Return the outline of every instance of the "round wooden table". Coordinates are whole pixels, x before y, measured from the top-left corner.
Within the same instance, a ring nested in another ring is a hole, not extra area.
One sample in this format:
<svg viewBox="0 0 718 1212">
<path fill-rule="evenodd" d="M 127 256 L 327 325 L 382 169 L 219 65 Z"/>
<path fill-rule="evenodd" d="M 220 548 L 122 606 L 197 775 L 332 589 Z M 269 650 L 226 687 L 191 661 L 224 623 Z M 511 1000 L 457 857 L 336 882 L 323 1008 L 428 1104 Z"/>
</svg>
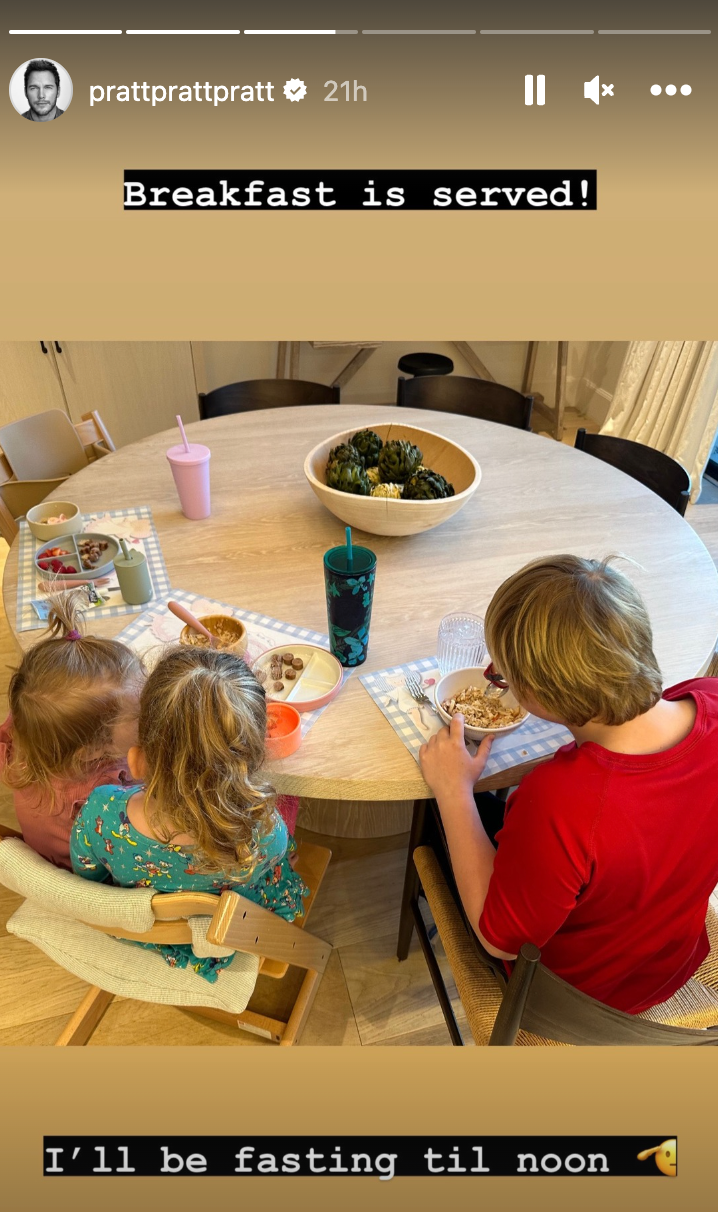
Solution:
<svg viewBox="0 0 718 1212">
<path fill-rule="evenodd" d="M 464 609 L 483 614 L 499 582 L 533 558 L 564 551 L 597 558 L 620 551 L 642 566 L 622 565 L 644 596 L 653 622 L 656 653 L 667 685 L 704 672 L 713 654 L 718 632 L 718 575 L 705 547 L 689 525 L 663 501 L 634 480 L 582 452 L 537 435 L 457 415 L 402 409 L 400 420 L 441 433 L 469 449 L 484 472 L 480 488 L 462 512 L 434 530 L 408 539 L 356 535 L 379 555 L 367 671 L 435 654 L 438 622 L 449 610 Z M 351 427 L 362 428 L 397 416 L 393 406 L 332 405 L 250 412 L 187 426 L 190 439 L 208 444 L 212 451 L 212 516 L 204 521 L 190 522 L 181 514 L 165 452 L 178 439 L 175 431 L 155 435 L 92 464 L 68 480 L 62 492 L 85 512 L 150 504 L 173 586 L 321 631 L 327 631 L 322 558 L 325 549 L 344 540 L 342 524 L 320 505 L 303 477 L 305 454 L 328 435 Z M 419 767 L 354 675 L 317 723 L 298 752 L 267 771 L 280 791 L 335 801 L 408 801 L 428 795 Z M 7 616 L 14 627 L 18 544 L 14 544 L 5 569 L 4 591 Z M 96 622 L 97 631 L 112 637 L 128 623 L 128 616 Z M 39 639 L 36 631 L 17 636 L 23 648 Z M 507 781 L 503 774 L 480 784 L 489 788 Z M 514 782 L 531 766 L 511 771 Z"/>
</svg>

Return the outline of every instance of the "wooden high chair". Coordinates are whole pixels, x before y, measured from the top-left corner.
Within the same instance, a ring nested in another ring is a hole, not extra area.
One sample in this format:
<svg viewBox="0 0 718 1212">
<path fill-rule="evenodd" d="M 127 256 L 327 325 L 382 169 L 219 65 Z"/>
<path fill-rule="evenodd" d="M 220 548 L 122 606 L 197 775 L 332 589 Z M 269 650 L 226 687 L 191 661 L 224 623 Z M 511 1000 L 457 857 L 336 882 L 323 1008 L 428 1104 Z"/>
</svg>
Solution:
<svg viewBox="0 0 718 1212">
<path fill-rule="evenodd" d="M 109 936 L 110 946 L 120 939 L 172 944 L 197 943 L 189 919 L 210 918 L 205 937 L 211 947 L 224 947 L 260 961 L 244 976 L 248 990 L 257 976 L 281 980 L 291 967 L 305 971 L 288 1016 L 282 1018 L 247 1008 L 228 1011 L 217 1006 L 195 1004 L 203 996 L 216 1003 L 215 988 L 187 970 L 153 967 L 153 996 L 142 997 L 141 987 L 130 993 L 121 985 L 122 996 L 181 1006 L 203 1016 L 256 1033 L 287 1047 L 297 1042 L 305 1024 L 332 949 L 330 945 L 305 930 L 306 921 L 332 855 L 329 849 L 299 841 L 295 868 L 310 889 L 302 917 L 291 923 L 233 892 L 215 894 L 199 892 L 156 893 L 151 889 L 120 889 L 83 880 L 81 876 L 55 868 L 28 849 L 17 833 L 0 826 L 0 881 L 34 901 L 38 885 L 31 872 L 41 870 L 43 886 L 39 898 L 40 910 L 55 928 L 67 918 L 70 925 Z M 118 991 L 94 983 L 56 1042 L 56 1047 L 85 1045 Z M 128 892 L 142 913 L 149 906 L 154 923 L 148 930 L 134 931 L 108 922 L 106 904 L 92 923 L 77 915 L 79 902 L 100 889 L 126 907 Z M 29 900 L 8 921 L 8 930 L 36 944 L 58 962 L 62 962 L 38 932 L 37 926 L 21 921 Z M 62 964 L 86 980 L 87 965 Z M 141 967 L 152 953 L 136 951 L 136 966 Z M 103 984 L 112 985 L 115 974 L 105 967 Z M 225 972 L 242 980 L 242 972 L 233 973 L 240 956 Z M 128 964 L 126 949 L 118 954 L 124 970 Z M 225 979 L 223 993 L 228 984 L 222 971 L 217 986 Z M 157 980 L 162 987 L 160 996 L 155 996 Z"/>
<path fill-rule="evenodd" d="M 51 410 L 46 414 L 24 419 L 30 423 L 27 439 L 23 437 L 24 422 L 20 421 L 3 428 L 10 432 L 9 451 L 0 448 L 0 534 L 11 544 L 18 532 L 17 519 L 25 515 L 28 509 L 48 498 L 59 496 L 66 478 L 89 463 L 114 452 L 115 447 L 110 434 L 97 411 L 84 414 L 81 421 L 73 425 L 61 410 Z M 52 419 L 45 427 L 49 444 L 58 443 L 57 460 L 51 463 L 52 474 L 48 476 L 48 465 L 37 448 L 37 432 L 33 424 L 44 416 Z M 2 430 L 0 430 L 0 447 L 2 442 Z"/>
</svg>

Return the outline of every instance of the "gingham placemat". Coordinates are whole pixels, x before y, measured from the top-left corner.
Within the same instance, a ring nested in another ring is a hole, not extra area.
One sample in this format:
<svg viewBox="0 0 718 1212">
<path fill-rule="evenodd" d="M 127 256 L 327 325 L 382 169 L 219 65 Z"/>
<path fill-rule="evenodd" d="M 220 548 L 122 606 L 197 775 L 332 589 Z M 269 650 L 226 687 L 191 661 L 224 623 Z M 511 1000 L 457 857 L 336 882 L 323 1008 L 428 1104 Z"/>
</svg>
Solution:
<svg viewBox="0 0 718 1212">
<path fill-rule="evenodd" d="M 149 506 L 136 506 L 128 509 L 103 511 L 83 515 L 83 530 L 128 538 L 131 546 L 143 551 L 146 556 L 155 600 L 170 590 L 170 581 Z M 43 544 L 32 535 L 26 520 L 22 519 L 19 523 L 18 587 L 16 623 L 18 631 L 44 628 L 46 624 L 36 613 L 31 603 L 35 600 L 42 600 L 45 596 L 38 588 L 39 581 L 44 579 L 34 565 L 35 554 Z M 101 588 L 97 591 L 110 598 L 108 605 L 92 607 L 92 617 L 105 618 L 137 613 L 139 607 L 125 603 L 118 588 Z M 141 538 L 132 539 L 129 518 L 140 523 Z M 112 580 L 116 586 L 114 573 Z"/>
<path fill-rule="evenodd" d="M 443 722 L 430 708 L 417 705 L 403 685 L 409 673 L 419 674 L 428 697 L 432 697 L 433 686 L 441 677 L 435 657 L 422 659 L 396 667 L 361 675 L 360 681 L 411 753 L 418 762 L 419 747 L 443 727 Z M 529 716 L 519 729 L 494 740 L 485 770 L 487 776 L 541 757 L 549 756 L 562 746 L 572 741 L 572 735 L 560 725 Z M 475 754 L 477 746 L 470 743 L 469 747 Z"/>
<path fill-rule="evenodd" d="M 245 659 L 250 666 L 265 651 L 282 643 L 282 637 L 330 650 L 328 635 L 281 621 L 257 612 L 252 612 L 178 589 L 173 589 L 158 596 L 156 600 L 118 634 L 117 638 L 141 654 L 148 668 L 166 651 L 168 645 L 178 640 L 184 624 L 166 609 L 168 601 L 173 600 L 184 605 L 197 617 L 215 614 L 230 615 L 242 621 L 247 628 L 248 642 Z M 314 711 L 301 713 L 301 730 L 304 737 L 328 705 Z M 343 684 L 351 674 L 352 670 L 345 670 Z"/>
</svg>

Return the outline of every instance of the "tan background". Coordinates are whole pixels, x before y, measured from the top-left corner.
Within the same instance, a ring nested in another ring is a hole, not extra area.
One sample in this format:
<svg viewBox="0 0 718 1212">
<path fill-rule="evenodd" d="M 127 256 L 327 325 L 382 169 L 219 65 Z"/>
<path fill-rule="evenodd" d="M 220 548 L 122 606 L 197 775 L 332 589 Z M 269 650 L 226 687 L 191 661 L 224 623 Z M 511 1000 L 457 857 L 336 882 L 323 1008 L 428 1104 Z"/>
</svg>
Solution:
<svg viewBox="0 0 718 1212">
<path fill-rule="evenodd" d="M 412 1209 L 431 1212 L 439 1205 L 460 1212 L 482 1208 L 516 1210 L 528 1207 L 559 1212 L 648 1209 L 652 1212 L 705 1205 L 714 1189 L 712 1127 L 706 1105 L 708 1054 L 703 1050 L 475 1050 L 417 1049 L 284 1051 L 270 1064 L 266 1050 L 223 1050 L 221 1076 L 207 1052 L 183 1048 L 135 1050 L 129 1063 L 126 1050 L 110 1049 L 92 1053 L 4 1050 L 4 1090 L 12 1090 L 13 1115 L 6 1118 L 0 1146 L 4 1195 L 13 1212 L 35 1212 L 39 1208 L 123 1211 L 139 1204 L 188 1209 L 203 1206 L 316 1209 Z M 372 1178 L 272 1180 L 248 1178 L 140 1179 L 42 1179 L 42 1134 L 73 1134 L 221 1134 L 236 1138 L 256 1134 L 329 1134 L 340 1144 L 342 1134 L 385 1134 L 388 1150 L 392 1134 L 646 1134 L 647 1145 L 665 1132 L 679 1135 L 679 1177 L 646 1183 L 639 1178 L 538 1179 L 492 1178 L 395 1179 L 384 1183 Z M 91 1077 L 89 1055 L 97 1066 Z"/>
<path fill-rule="evenodd" d="M 250 340 L 356 337 L 508 340 L 715 336 L 716 235 L 715 75 L 711 39 L 635 41 L 594 39 L 549 44 L 511 39 L 399 45 L 393 39 L 311 43 L 233 39 L 232 44 L 114 40 L 41 40 L 4 37 L 0 60 L 6 79 L 30 55 L 56 56 L 73 75 L 73 107 L 59 123 L 28 126 L 6 101 L 0 119 L 6 171 L 0 208 L 6 252 L 0 338 L 32 340 L 61 326 L 67 339 Z M 282 1055 L 246 1049 L 223 1051 L 221 1073 L 211 1055 L 180 1049 L 86 1054 L 4 1049 L 0 1151 L 5 1201 L 18 1212 L 48 1207 L 125 1209 L 134 1202 L 167 1199 L 177 1208 L 195 1207 L 198 1195 L 216 1203 L 272 1205 L 279 1197 L 303 1208 L 366 1207 L 433 1209 L 438 1199 L 458 1208 L 568 1208 L 643 1207 L 662 1209 L 703 1204 L 714 1189 L 713 1099 L 718 1055 L 715 1051 L 469 1050 L 308 1050 Z M 680 1178 L 644 1187 L 636 1180 L 544 1181 L 527 1189 L 511 1179 L 443 1183 L 303 1180 L 301 1186 L 210 1180 L 159 1187 L 157 1180 L 48 1183 L 41 1179 L 42 1132 L 452 1132 L 664 1132 L 680 1135 Z M 124 167 L 530 167 L 597 167 L 600 206 L 597 214 L 124 215 L 120 206 Z M 283 79 L 302 75 L 311 87 L 306 103 L 224 110 L 86 106 L 90 82 Z M 357 79 L 370 90 L 367 106 L 323 105 L 321 84 L 327 79 Z M 707 25 L 708 5 L 687 3 L 678 16 L 666 3 L 651 10 L 656 26 Z M 160 25 L 159 7 L 127 3 L 120 18 L 103 9 L 102 24 Z M 544 110 L 523 107 L 523 73 L 546 71 L 549 102 Z M 595 107 L 582 99 L 582 84 L 597 73 L 616 84 L 616 101 Z M 693 84 L 693 99 L 653 100 L 647 89 L 655 81 Z M 601 25 L 643 25 L 629 4 L 601 5 Z M 241 13 L 214 5 L 213 20 L 261 26 L 260 6 L 247 4 Z M 479 21 L 473 5 L 446 5 L 440 19 L 473 26 Z M 165 7 L 172 24 L 195 26 L 198 9 L 180 3 Z M 545 5 L 546 25 L 574 24 L 576 7 Z M 385 4 L 362 5 L 360 25 L 389 25 Z M 32 24 L 57 27 L 57 4 L 35 3 Z M 505 25 L 505 5 L 485 4 L 480 19 L 485 25 Z M 74 5 L 72 25 L 98 22 L 96 7 Z M 272 20 L 296 24 L 296 6 L 275 5 Z"/>
<path fill-rule="evenodd" d="M 434 339 L 617 338 L 709 335 L 708 294 L 718 270 L 714 221 L 718 163 L 713 152 L 716 85 L 713 38 L 253 38 L 132 38 L 5 37 L 0 62 L 6 78 L 30 54 L 55 55 L 71 73 L 75 89 L 72 107 L 59 122 L 29 125 L 5 101 L 0 132 L 9 165 L 0 214 L 10 234 L 2 335 L 6 338 L 37 338 L 40 325 L 63 321 L 73 338 L 231 339 L 431 335 Z M 563 168 L 598 169 L 599 210 L 594 213 L 122 213 L 122 175 L 124 168 Z M 239 83 L 273 79 L 279 101 L 242 105 L 112 103 L 89 108 L 90 84 L 214 82 Z M 710 26 L 706 1 L 681 8 L 614 3 L 596 6 L 586 26 Z M 506 7 L 494 2 L 477 10 L 469 3 L 413 7 L 410 22 L 464 28 L 506 26 Z M 102 24 L 197 26 L 197 7 L 181 2 L 161 12 L 136 2 Z M 256 4 L 211 6 L 212 22 L 245 28 L 271 20 Z M 359 81 L 368 89 L 368 102 L 323 102 L 327 79 Z M 385 27 L 403 19 L 375 1 L 353 9 L 351 25 Z M 524 107 L 523 76 L 543 71 L 547 79 L 547 106 Z M 575 5 L 542 5 L 541 19 L 550 29 L 577 23 Z M 598 73 L 616 88 L 598 107 L 583 99 L 583 82 Z M 692 97 L 653 98 L 651 83 L 691 83 Z M 287 77 L 306 79 L 308 99 L 292 105 L 280 95 Z M 336 5 L 316 5 L 301 18 L 310 26 L 336 22 Z M 33 6 L 33 25 L 57 27 L 57 7 L 43 0 Z M 271 23 L 297 25 L 296 5 L 273 5 Z M 537 23 L 535 5 L 512 5 L 511 24 Z M 76 4 L 73 21 L 98 23 L 96 8 Z"/>
</svg>

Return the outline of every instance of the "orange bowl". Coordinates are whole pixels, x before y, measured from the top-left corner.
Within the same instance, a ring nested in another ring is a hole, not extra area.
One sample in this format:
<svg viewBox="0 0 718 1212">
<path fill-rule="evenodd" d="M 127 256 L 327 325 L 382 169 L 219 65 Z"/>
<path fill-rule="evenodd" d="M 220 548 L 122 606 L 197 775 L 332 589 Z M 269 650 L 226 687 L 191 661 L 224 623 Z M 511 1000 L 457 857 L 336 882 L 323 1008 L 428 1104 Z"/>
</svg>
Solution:
<svg viewBox="0 0 718 1212">
<path fill-rule="evenodd" d="M 301 744 L 301 720 L 298 711 L 289 704 L 281 702 L 267 702 L 267 728 L 265 746 L 267 758 L 271 760 L 284 758 L 295 752 Z"/>
</svg>

